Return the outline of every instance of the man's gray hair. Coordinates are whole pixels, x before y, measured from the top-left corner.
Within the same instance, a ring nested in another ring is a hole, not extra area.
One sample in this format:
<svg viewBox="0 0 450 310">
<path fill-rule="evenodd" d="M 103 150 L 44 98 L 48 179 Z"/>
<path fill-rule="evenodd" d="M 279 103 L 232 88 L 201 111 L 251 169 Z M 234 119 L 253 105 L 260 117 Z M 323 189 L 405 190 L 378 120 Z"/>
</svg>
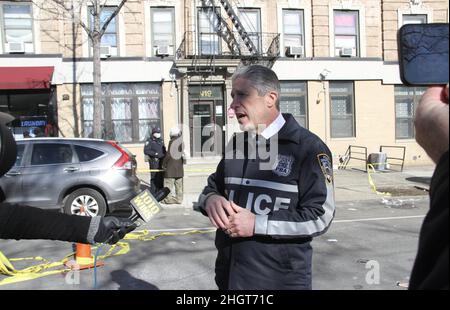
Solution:
<svg viewBox="0 0 450 310">
<path fill-rule="evenodd" d="M 273 91 L 277 92 L 278 98 L 276 106 L 279 111 L 279 101 L 281 93 L 281 88 L 279 80 L 275 72 L 269 68 L 261 65 L 251 65 L 238 68 L 234 74 L 233 73 L 232 82 L 233 82 L 239 78 L 243 78 L 250 82 L 250 83 L 257 91 L 259 96 L 265 96 L 268 92 Z"/>
</svg>

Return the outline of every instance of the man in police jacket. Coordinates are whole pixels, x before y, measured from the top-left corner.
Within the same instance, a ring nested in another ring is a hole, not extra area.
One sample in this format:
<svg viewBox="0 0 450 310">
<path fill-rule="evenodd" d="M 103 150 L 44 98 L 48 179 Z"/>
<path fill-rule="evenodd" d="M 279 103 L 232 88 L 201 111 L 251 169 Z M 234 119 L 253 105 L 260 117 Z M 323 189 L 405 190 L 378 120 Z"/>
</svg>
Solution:
<svg viewBox="0 0 450 310">
<path fill-rule="evenodd" d="M 271 69 L 258 65 L 238 69 L 232 79 L 232 102 L 229 113 L 236 117 L 243 132 L 235 135 L 227 148 L 226 156 L 219 164 L 216 171 L 208 179 L 208 183 L 199 198 L 199 207 L 203 214 L 208 216 L 212 223 L 217 229 L 215 242 L 218 252 L 215 268 L 216 275 L 215 279 L 219 289 L 311 289 L 312 238 L 325 232 L 330 225 L 335 213 L 334 193 L 331 152 L 321 139 L 306 129 L 302 128 L 290 114 L 281 114 L 279 110 L 280 84 L 276 75 Z M 268 150 L 270 155 L 269 162 L 258 154 Z M 241 140 L 245 141 L 243 148 L 239 146 Z"/>
</svg>

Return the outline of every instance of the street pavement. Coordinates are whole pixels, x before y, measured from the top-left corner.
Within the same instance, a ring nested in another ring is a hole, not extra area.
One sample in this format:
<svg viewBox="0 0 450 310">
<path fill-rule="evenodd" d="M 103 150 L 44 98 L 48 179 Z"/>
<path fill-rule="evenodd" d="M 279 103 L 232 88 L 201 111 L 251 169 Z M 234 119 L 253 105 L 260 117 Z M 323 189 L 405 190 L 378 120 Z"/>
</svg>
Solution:
<svg viewBox="0 0 450 310">
<path fill-rule="evenodd" d="M 434 167 L 408 167 L 402 172 L 378 172 L 370 174 L 356 169 L 335 170 L 336 215 L 333 223 L 327 232 L 313 240 L 313 290 L 405 290 L 417 249 L 418 235 L 423 218 L 428 209 L 429 200 L 427 191 Z M 4 285 L 0 285 L 0 290 L 89 290 L 93 289 L 106 290 L 215 290 L 214 275 L 214 264 L 216 253 L 214 246 L 214 234 L 209 220 L 194 209 L 186 198 L 184 205 L 162 205 L 162 211 L 147 224 L 137 230 L 148 229 L 153 236 L 165 231 L 179 235 L 161 236 L 151 241 L 127 240 L 131 250 L 126 254 L 107 258 L 103 267 L 64 274 L 52 275 L 33 280 Z M 72 251 L 72 245 L 66 242 L 38 240 L 1 240 L 0 251 L 9 258 L 41 256 L 52 262 L 60 260 Z M 29 261 L 12 262 L 17 269 L 26 268 L 34 263 Z M 100 250 L 100 254 L 106 252 L 110 246 L 105 245 Z M 200 229 L 205 233 L 185 234 Z M 0 274 L 0 283 L 7 277 Z M 193 197 L 195 193 L 186 193 Z M 185 184 L 191 180 L 187 177 Z"/>
</svg>

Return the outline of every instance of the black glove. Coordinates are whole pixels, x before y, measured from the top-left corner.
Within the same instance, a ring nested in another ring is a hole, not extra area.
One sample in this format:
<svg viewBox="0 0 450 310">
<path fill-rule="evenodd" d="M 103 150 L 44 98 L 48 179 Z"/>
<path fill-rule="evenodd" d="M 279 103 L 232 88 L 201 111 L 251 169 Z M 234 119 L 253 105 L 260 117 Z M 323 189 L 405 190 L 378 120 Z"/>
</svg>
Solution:
<svg viewBox="0 0 450 310">
<path fill-rule="evenodd" d="M 109 216 L 111 217 L 96 217 L 92 218 L 91 224 L 89 229 L 88 238 L 89 243 L 101 243 L 115 244 L 121 239 L 128 233 L 134 230 L 138 225 L 128 219 L 123 219 L 115 217 Z M 93 236 L 93 242 L 90 240 L 89 236 Z"/>
</svg>

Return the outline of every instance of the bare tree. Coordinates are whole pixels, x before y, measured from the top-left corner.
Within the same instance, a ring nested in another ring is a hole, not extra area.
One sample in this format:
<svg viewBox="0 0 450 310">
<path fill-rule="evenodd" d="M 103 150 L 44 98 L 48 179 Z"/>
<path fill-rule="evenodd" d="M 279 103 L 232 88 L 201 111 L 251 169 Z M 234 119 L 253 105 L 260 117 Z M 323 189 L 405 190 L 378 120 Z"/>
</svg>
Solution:
<svg viewBox="0 0 450 310">
<path fill-rule="evenodd" d="M 101 80 L 101 64 L 100 45 L 102 37 L 105 33 L 107 28 L 110 23 L 118 14 L 128 0 L 121 0 L 106 20 L 102 23 L 101 16 L 102 12 L 106 6 L 112 7 L 111 1 L 107 0 L 33 0 L 32 2 L 41 9 L 53 14 L 59 18 L 63 18 L 82 27 L 88 36 L 93 50 L 93 83 L 94 87 L 93 92 L 94 105 L 93 112 L 93 138 L 102 138 L 102 128 L 101 124 L 102 116 L 101 114 L 102 110 L 101 101 L 102 103 Z M 81 17 L 81 13 L 83 9 L 87 9 L 87 19 L 91 19 L 91 23 L 84 21 Z"/>
</svg>

